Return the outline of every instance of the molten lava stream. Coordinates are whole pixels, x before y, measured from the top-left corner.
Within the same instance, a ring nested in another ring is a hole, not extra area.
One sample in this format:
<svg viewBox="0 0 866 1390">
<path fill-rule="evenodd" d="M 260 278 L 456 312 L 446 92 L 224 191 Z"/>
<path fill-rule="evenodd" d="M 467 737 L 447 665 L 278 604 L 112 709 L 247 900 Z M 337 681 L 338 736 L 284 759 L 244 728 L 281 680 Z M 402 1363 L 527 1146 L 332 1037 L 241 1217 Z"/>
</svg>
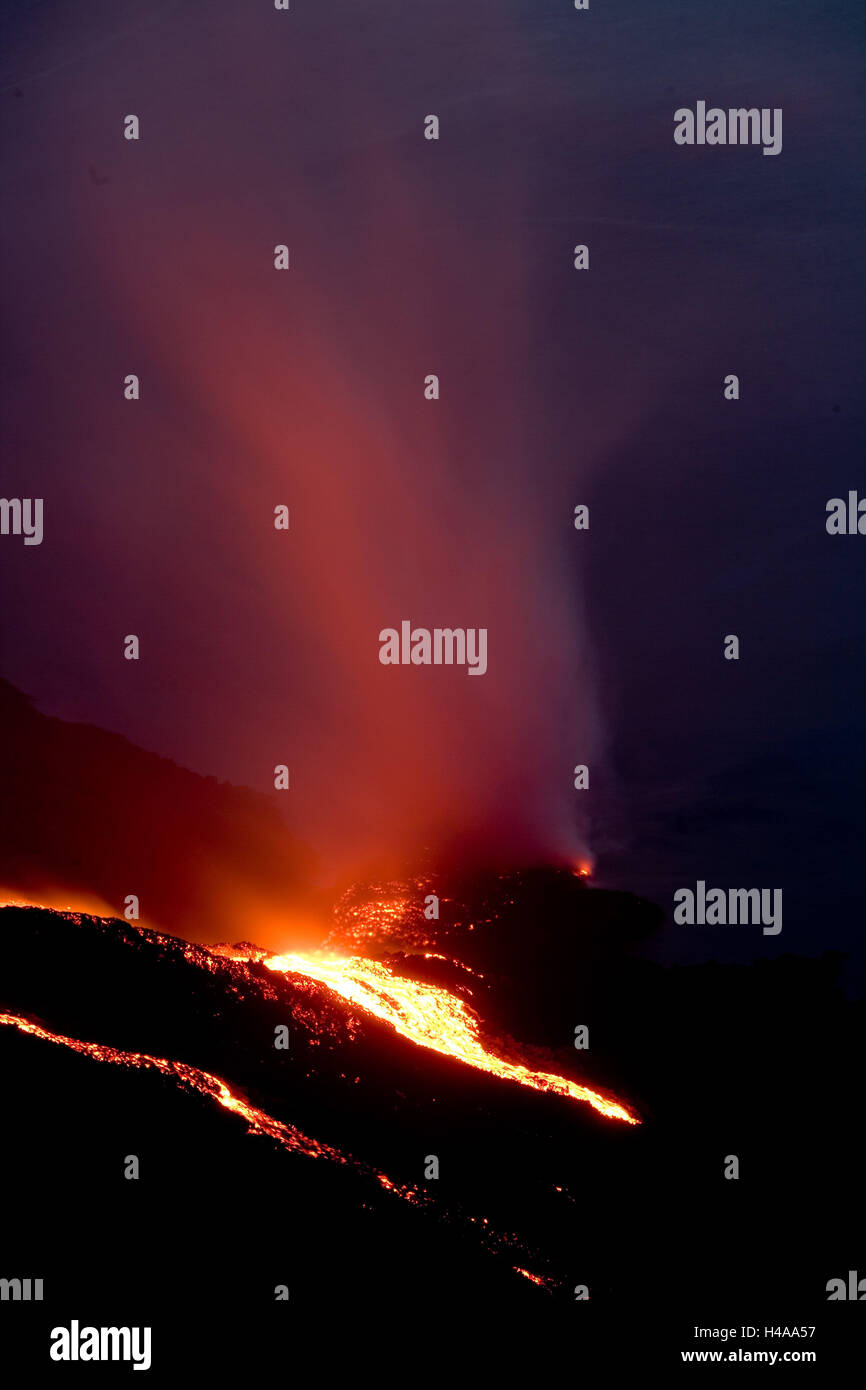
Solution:
<svg viewBox="0 0 866 1390">
<path fill-rule="evenodd" d="M 607 1118 L 637 1126 L 641 1120 L 618 1100 L 556 1073 L 541 1071 L 491 1053 L 479 1035 L 479 1019 L 464 1001 L 443 988 L 395 974 L 382 961 L 320 953 L 305 956 L 289 953 L 270 956 L 256 947 L 220 946 L 184 949 L 190 960 L 201 965 L 200 951 L 240 963 L 254 961 L 283 976 L 297 975 L 319 982 L 339 996 L 392 1027 L 402 1038 L 498 1077 L 541 1092 L 552 1093 L 587 1104 Z M 150 1059 L 152 1065 L 159 1065 L 159 1059 Z M 12 899 L 1 905 L 14 905 Z M 75 917 L 75 910 L 65 909 Z"/>
<path fill-rule="evenodd" d="M 20 1015 L 0 1012 L 0 1026 L 8 1026 L 40 1040 L 63 1046 L 92 1060 L 133 1068 L 156 1071 L 177 1083 L 179 1087 L 204 1095 L 245 1120 L 249 1133 L 266 1135 L 287 1151 L 309 1158 L 323 1158 L 351 1168 L 377 1183 L 385 1191 L 412 1205 L 427 1207 L 432 1206 L 432 1197 L 413 1186 L 396 1184 L 383 1172 L 342 1152 L 334 1147 L 308 1137 L 296 1128 L 253 1106 L 232 1091 L 220 1077 L 189 1064 L 142 1053 L 120 1050 L 107 1045 L 73 1038 L 53 1031 Z M 476 1235 L 487 1249 L 508 1257 L 520 1251 L 524 1256 L 532 1254 L 515 1235 L 494 1231 L 487 1220 L 463 1214 L 458 1209 L 451 1217 L 474 1227 Z M 511 1265 L 515 1271 L 547 1291 L 554 1286 L 555 1280 L 549 1276 L 535 1275 L 522 1266 Z"/>
<path fill-rule="evenodd" d="M 311 1158 L 324 1157 L 341 1164 L 353 1162 L 338 1150 L 307 1137 L 294 1127 L 280 1121 L 251 1105 L 235 1094 L 221 1078 L 191 1065 L 142 1053 L 119 1050 L 104 1044 L 79 1040 L 50 1030 L 21 1016 L 0 1012 L 0 1024 L 15 1027 L 21 1032 L 68 1048 L 91 1059 L 132 1068 L 154 1070 L 176 1081 L 179 1086 L 207 1096 L 245 1120 L 251 1132 L 267 1134 L 284 1148 Z M 391 1191 L 396 1187 L 382 1174 L 375 1174 Z"/>
<path fill-rule="evenodd" d="M 212 954 L 223 954 L 237 960 L 256 960 L 272 971 L 285 975 L 298 975 L 322 983 L 334 993 L 387 1024 L 409 1041 L 499 1077 L 542 1092 L 553 1093 L 588 1104 L 603 1116 L 635 1125 L 641 1121 L 623 1104 L 573 1080 L 504 1059 L 489 1051 L 479 1035 L 479 1019 L 464 1001 L 443 988 L 392 973 L 383 962 L 355 957 L 282 955 L 262 956 L 234 948 L 212 948 Z"/>
<path fill-rule="evenodd" d="M 19 1015 L 0 1013 L 0 1023 L 42 1040 L 58 1044 L 94 1060 L 132 1068 L 154 1070 L 175 1081 L 180 1087 L 204 1095 L 244 1120 L 250 1133 L 266 1135 L 288 1151 L 309 1158 L 324 1158 L 341 1165 L 349 1166 L 375 1180 L 383 1189 L 417 1205 L 427 1199 L 415 1187 L 397 1185 L 385 1174 L 329 1145 L 306 1136 L 298 1129 L 253 1106 L 230 1089 L 227 1083 L 218 1076 L 186 1063 L 135 1052 L 125 1051 L 103 1044 L 81 1040 L 57 1033 Z"/>
</svg>

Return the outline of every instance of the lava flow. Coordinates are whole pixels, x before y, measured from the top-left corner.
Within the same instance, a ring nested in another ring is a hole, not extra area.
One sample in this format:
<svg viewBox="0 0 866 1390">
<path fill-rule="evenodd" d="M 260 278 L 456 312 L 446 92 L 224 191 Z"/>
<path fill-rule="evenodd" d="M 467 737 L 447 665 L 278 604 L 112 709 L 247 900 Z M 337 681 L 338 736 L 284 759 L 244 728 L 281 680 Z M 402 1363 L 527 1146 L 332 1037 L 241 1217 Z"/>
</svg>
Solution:
<svg viewBox="0 0 866 1390">
<path fill-rule="evenodd" d="M 395 974 L 383 961 L 324 953 L 269 955 L 257 947 L 219 945 L 211 947 L 185 947 L 185 953 L 192 962 L 201 964 L 201 956 L 224 957 L 238 963 L 255 962 L 283 976 L 296 975 L 320 983 L 341 998 L 392 1027 L 397 1034 L 416 1044 L 490 1074 L 541 1092 L 551 1093 L 588 1104 L 604 1117 L 635 1125 L 641 1122 L 624 1104 L 572 1079 L 512 1061 L 489 1050 L 480 1035 L 478 1015 L 463 1000 L 442 987 Z"/>
<path fill-rule="evenodd" d="M 147 1054 L 119 1050 L 103 1044 L 78 1040 L 49 1030 L 18 1015 L 0 1013 L 0 1025 L 8 1025 L 42 1040 L 65 1046 L 92 1059 L 132 1068 L 153 1069 L 174 1080 L 182 1087 L 200 1092 L 247 1121 L 249 1132 L 266 1134 L 288 1151 L 314 1158 L 324 1157 L 338 1163 L 362 1167 L 336 1149 L 307 1137 L 294 1127 L 275 1119 L 235 1095 L 221 1078 L 186 1063 L 172 1061 Z M 383 1174 L 374 1174 L 386 1190 L 402 1192 Z"/>
<path fill-rule="evenodd" d="M 551 1072 L 538 1071 L 490 1052 L 479 1035 L 479 1019 L 464 1001 L 443 988 L 395 974 L 381 961 L 350 957 L 285 954 L 270 955 L 235 947 L 214 947 L 210 951 L 237 960 L 255 960 L 273 972 L 317 980 L 345 1000 L 390 1025 L 402 1037 L 465 1064 L 538 1091 L 552 1093 L 587 1103 L 602 1115 L 634 1125 L 641 1122 L 623 1104 L 577 1082 Z"/>
<path fill-rule="evenodd" d="M 179 1086 L 205 1096 L 247 1121 L 248 1133 L 266 1135 L 289 1152 L 311 1158 L 324 1158 L 341 1165 L 351 1167 L 363 1175 L 376 1181 L 383 1190 L 413 1205 L 424 1207 L 432 1206 L 432 1198 L 411 1185 L 398 1185 L 384 1173 L 343 1153 L 334 1147 L 309 1138 L 296 1128 L 251 1105 L 232 1091 L 225 1081 L 213 1074 L 191 1065 L 146 1054 L 121 1050 L 102 1044 L 80 1040 L 50 1030 L 19 1015 L 0 1012 L 0 1026 L 10 1026 L 37 1039 L 64 1046 L 91 1059 L 131 1068 L 152 1069 L 176 1081 Z M 531 1254 L 515 1235 L 495 1232 L 486 1218 L 468 1217 L 458 1209 L 441 1215 L 473 1226 L 485 1247 L 500 1254 Z M 534 1275 L 522 1266 L 512 1265 L 515 1270 L 549 1292 L 556 1281 L 549 1276 Z"/>
</svg>

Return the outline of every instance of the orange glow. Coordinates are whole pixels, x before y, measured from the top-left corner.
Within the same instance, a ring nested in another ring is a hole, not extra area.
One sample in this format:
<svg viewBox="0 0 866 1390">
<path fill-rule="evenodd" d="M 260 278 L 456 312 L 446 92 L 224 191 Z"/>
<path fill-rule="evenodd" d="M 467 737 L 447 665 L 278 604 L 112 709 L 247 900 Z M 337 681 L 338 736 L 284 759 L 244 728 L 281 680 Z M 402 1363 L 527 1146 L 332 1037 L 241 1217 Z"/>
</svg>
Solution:
<svg viewBox="0 0 866 1390">
<path fill-rule="evenodd" d="M 76 890 L 74 905 L 68 901 L 68 892 L 59 888 L 44 887 L 40 889 L 38 899 L 23 891 L 0 887 L 0 907 L 34 908 L 64 913 L 89 915 L 114 919 L 112 909 L 100 898 L 94 895 L 85 895 Z"/>
<path fill-rule="evenodd" d="M 250 1132 L 267 1134 L 288 1150 L 310 1157 L 325 1157 L 342 1164 L 352 1162 L 337 1150 L 308 1138 L 295 1128 L 277 1120 L 247 1103 L 234 1093 L 221 1078 L 193 1066 L 145 1054 L 118 1050 L 106 1045 L 78 1040 L 49 1030 L 18 1015 L 0 1013 L 0 1024 L 16 1027 L 20 1031 L 41 1039 L 65 1046 L 92 1059 L 132 1068 L 152 1069 L 174 1079 L 180 1087 L 196 1091 L 212 1099 L 225 1108 L 239 1115 L 247 1122 Z"/>
<path fill-rule="evenodd" d="M 37 1039 L 64 1046 L 90 1059 L 131 1068 L 151 1069 L 175 1080 L 179 1087 L 204 1095 L 243 1119 L 250 1134 L 266 1135 L 287 1151 L 311 1158 L 324 1158 L 345 1166 L 350 1166 L 374 1181 L 385 1191 L 413 1205 L 430 1208 L 434 1202 L 430 1195 L 411 1185 L 398 1185 L 384 1173 L 343 1153 L 338 1149 L 310 1138 L 294 1127 L 253 1106 L 236 1093 L 218 1076 L 191 1065 L 142 1053 L 119 1050 L 107 1045 L 79 1040 L 53 1031 L 19 1015 L 0 1013 L 0 1026 L 10 1026 Z M 484 1228 L 479 1234 L 485 1247 L 500 1254 L 512 1254 L 519 1250 L 524 1256 L 533 1254 L 513 1235 L 494 1232 L 487 1221 L 454 1213 L 451 1218 Z M 545 1287 L 551 1284 L 517 1266 L 511 1267 Z"/>
<path fill-rule="evenodd" d="M 342 1165 L 349 1165 L 375 1179 L 383 1189 L 413 1203 L 423 1202 L 425 1197 L 410 1186 L 398 1186 L 384 1174 L 342 1153 L 338 1149 L 305 1136 L 300 1130 L 279 1120 L 250 1104 L 232 1090 L 221 1078 L 191 1065 L 146 1054 L 119 1050 L 103 1044 L 78 1040 L 55 1032 L 17 1015 L 0 1012 L 0 1025 L 11 1026 L 38 1039 L 62 1045 L 91 1059 L 132 1068 L 152 1069 L 175 1080 L 180 1088 L 195 1091 L 213 1100 L 245 1121 L 251 1134 L 264 1134 L 288 1151 L 311 1158 L 325 1158 Z"/>
<path fill-rule="evenodd" d="M 518 1266 L 514 1266 L 516 1272 L 520 1274 L 533 1283 L 547 1290 L 554 1286 L 555 1280 L 537 1275 L 528 1270 Z"/>
<path fill-rule="evenodd" d="M 196 674 L 197 747 L 221 748 L 222 767 L 253 767 L 283 727 L 288 696 L 296 748 L 291 778 L 304 788 L 304 835 L 342 875 L 387 853 L 390 870 L 443 841 L 458 843 L 465 858 L 572 856 L 583 810 L 565 778 L 560 785 L 536 773 L 571 734 L 591 765 L 598 735 L 597 693 L 581 659 L 586 621 L 559 548 L 548 543 L 547 496 L 536 486 L 523 432 L 529 426 L 500 409 L 503 384 L 516 376 L 513 342 L 533 340 L 532 279 L 506 236 L 486 240 L 468 314 L 462 298 L 442 291 L 468 256 L 462 219 L 444 216 L 435 185 L 394 154 L 389 140 L 354 145 L 352 179 L 338 195 L 316 175 L 305 183 L 306 248 L 301 274 L 249 276 L 244 249 L 258 233 L 258 213 L 241 199 L 213 219 L 189 197 L 187 169 L 162 168 L 164 195 L 175 206 L 171 222 L 135 187 L 126 188 L 122 211 L 137 245 L 148 248 L 147 273 L 132 273 L 124 237 L 105 238 L 98 210 L 84 203 L 85 245 L 98 241 L 100 282 L 130 334 L 153 353 L 175 397 L 202 422 L 209 463 L 198 479 L 203 510 L 231 507 L 230 576 L 202 565 L 197 550 L 164 558 L 169 573 L 199 598 L 226 604 L 205 665 Z M 472 391 L 425 421 L 426 465 L 406 466 L 418 449 L 417 405 L 412 392 L 395 392 L 389 353 L 371 339 L 372 361 L 364 368 L 358 356 L 369 324 L 391 324 L 410 361 L 431 341 L 459 341 L 478 371 Z M 385 668 L 378 660 L 378 631 L 405 617 L 434 626 L 445 617 L 462 625 L 483 622 L 495 636 L 495 659 L 479 681 L 458 671 Z M 267 633 L 277 677 L 251 696 L 247 681 L 238 685 L 238 718 L 228 721 L 218 701 L 201 698 L 228 658 L 241 671 Z M 260 496 L 282 498 L 290 452 L 292 501 L 298 517 L 321 518 L 320 527 L 301 524 L 267 547 L 259 541 Z M 467 468 L 465 439 L 488 420 L 486 447 L 515 470 L 513 487 L 487 487 Z M 352 257 L 336 258 L 328 242 L 336 224 L 333 196 L 349 197 L 366 275 L 357 275 Z M 102 562 L 109 574 L 128 546 L 110 528 L 112 504 L 96 497 L 94 526 L 107 517 Z M 523 215 L 511 175 L 488 169 L 500 218 Z M 290 62 L 293 91 L 312 90 L 304 63 L 282 51 L 267 81 L 283 86 Z M 443 564 L 439 531 L 417 520 L 445 503 L 450 507 L 448 564 Z M 436 225 L 436 263 L 420 278 L 413 267 L 432 225 Z M 539 641 L 526 661 L 526 623 L 541 613 L 551 640 Z M 198 292 L 195 314 L 178 312 L 172 277 Z M 286 369 L 286 312 L 305 343 Z M 172 408 L 155 403 L 161 440 L 177 437 Z M 391 611 L 397 594 L 415 593 L 430 612 Z M 509 333 L 490 335 L 504 292 L 509 298 Z M 568 707 L 538 700 L 538 690 L 569 688 Z M 184 634 L 178 618 L 165 611 L 161 620 L 174 644 Z M 418 795 L 418 749 L 438 750 L 425 764 L 424 793 Z M 228 321 L 252 349 L 240 354 L 224 332 Z M 388 227 L 386 257 L 378 244 L 380 224 Z M 260 611 L 245 621 L 251 591 Z M 509 564 L 500 564 L 503 537 L 508 536 Z M 513 494 L 518 478 L 521 508 L 516 520 Z M 387 108 L 364 122 L 391 119 Z M 316 767 L 341 769 L 329 780 Z"/>
<path fill-rule="evenodd" d="M 506 1058 L 490 1050 L 480 1036 L 479 1017 L 464 1000 L 443 987 L 395 974 L 384 961 L 322 953 L 271 955 L 256 947 L 220 944 L 210 947 L 185 947 L 185 954 L 192 963 L 200 965 L 200 953 L 241 963 L 255 962 L 282 976 L 296 975 L 320 983 L 340 997 L 393 1028 L 395 1032 L 413 1043 L 500 1078 L 539 1091 L 586 1103 L 604 1117 L 634 1125 L 641 1120 L 621 1102 L 577 1081 Z M 170 1069 L 179 1064 L 152 1059 L 136 1060 L 138 1054 L 117 1054 L 103 1059 L 121 1061 L 127 1065 L 152 1065 Z M 95 1044 L 79 1044 L 59 1039 L 80 1050 L 99 1047 Z M 231 1109 L 237 1107 L 216 1094 L 220 1103 Z M 216 1078 L 208 1079 L 219 1087 L 225 1085 Z"/>
<path fill-rule="evenodd" d="M 397 975 L 382 961 L 332 955 L 271 955 L 218 946 L 210 949 L 212 954 L 229 956 L 232 960 L 256 960 L 275 973 L 300 976 L 317 981 L 339 996 L 391 1026 L 402 1038 L 498 1077 L 543 1092 L 552 1093 L 586 1103 L 602 1115 L 634 1125 L 641 1122 L 623 1104 L 573 1080 L 511 1061 L 489 1051 L 479 1034 L 479 1019 L 465 1001 L 441 987 Z"/>
</svg>

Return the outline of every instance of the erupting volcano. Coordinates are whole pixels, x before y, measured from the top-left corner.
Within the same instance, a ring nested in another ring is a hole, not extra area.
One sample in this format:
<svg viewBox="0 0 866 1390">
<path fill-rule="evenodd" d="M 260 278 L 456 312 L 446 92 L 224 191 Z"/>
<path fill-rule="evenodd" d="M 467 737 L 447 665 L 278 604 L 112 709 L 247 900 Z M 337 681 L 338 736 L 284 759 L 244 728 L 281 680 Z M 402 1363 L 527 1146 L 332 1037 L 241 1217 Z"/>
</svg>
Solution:
<svg viewBox="0 0 866 1390">
<path fill-rule="evenodd" d="M 632 947 L 658 920 L 649 903 L 593 887 L 566 870 L 471 878 L 440 898 L 444 920 L 426 923 L 417 908 L 423 875 L 347 889 L 319 950 L 272 952 L 249 942 L 197 944 L 128 921 L 22 904 L 1 909 L 5 964 L 0 989 L 0 1040 L 21 1161 L 33 1168 L 73 1131 L 71 1190 L 105 1195 L 128 1154 L 140 1158 L 144 1229 L 178 1228 L 229 1288 L 238 1267 L 259 1269 L 272 1288 L 250 1292 L 253 1306 L 283 1284 L 311 1312 L 333 1288 L 335 1261 L 356 1260 L 373 1297 L 453 1303 L 477 1296 L 502 1309 L 535 1300 L 622 1299 L 629 1269 L 641 1268 L 641 1288 L 651 1282 L 674 1208 L 686 1213 L 712 1175 L 698 1165 L 683 1198 L 681 1152 L 713 1152 L 717 1133 L 743 1127 L 782 1147 L 804 1084 L 829 1096 L 830 1075 L 814 1059 L 784 1104 L 760 998 L 754 1004 L 750 977 L 676 973 L 628 958 Z M 797 1016 L 806 999 L 832 1046 L 845 1046 L 831 978 L 785 966 L 775 986 Z M 750 1055 L 768 1059 L 746 1090 L 731 1094 L 728 1016 L 734 1006 Z M 761 1187 L 733 1218 L 735 1245 L 759 1219 Z M 586 1020 L 592 1046 L 580 1052 L 566 1046 L 575 1022 Z M 715 1241 L 729 1240 L 730 1213 L 720 1212 Z M 777 1229 L 773 1240 L 793 1271 L 797 1261 Z M 134 1199 L 120 1192 L 120 1229 Z M 764 1100 L 770 1085 L 779 1102 L 769 1119 Z M 181 1264 L 174 1299 L 188 1298 Z"/>
<path fill-rule="evenodd" d="M 319 952 L 308 955 L 292 953 L 272 955 L 259 948 L 218 944 L 211 948 L 186 947 L 188 958 L 198 965 L 209 955 L 240 963 L 253 961 L 278 974 L 321 983 L 334 995 L 389 1025 L 404 1039 L 500 1078 L 538 1091 L 551 1093 L 587 1104 L 606 1117 L 634 1125 L 640 1120 L 626 1105 L 568 1077 L 528 1066 L 524 1060 L 503 1055 L 503 1048 L 482 1038 L 479 1018 L 465 1000 L 448 989 L 403 975 L 381 960 Z M 375 902 L 370 913 L 380 931 L 383 918 L 392 926 L 399 922 L 400 912 L 393 900 L 383 904 Z M 434 952 L 423 951 L 424 959 L 448 959 Z M 82 913 L 69 912 L 65 915 L 80 922 Z"/>
<path fill-rule="evenodd" d="M 131 1073 L 153 1074 L 243 1120 L 250 1135 L 266 1137 L 293 1157 L 323 1159 L 454 1231 L 472 1233 L 480 1249 L 507 1260 L 512 1272 L 547 1293 L 561 1284 L 536 1230 L 509 1234 L 500 1198 L 494 1214 L 479 1209 L 483 1189 L 473 1180 L 462 1194 L 419 1179 L 418 1167 L 434 1163 L 424 1152 L 444 1146 L 442 1140 L 420 1144 L 411 1181 L 403 1157 L 392 1174 L 376 1157 L 394 1146 L 377 1142 L 377 1127 L 394 1128 L 380 1108 L 389 1091 L 410 1114 L 412 1128 L 440 1125 L 438 1106 L 443 1089 L 471 1099 L 471 1109 L 512 1111 L 514 1092 L 527 1094 L 526 1105 L 567 1104 L 575 1116 L 589 1108 L 604 1124 L 638 1126 L 636 1110 L 603 1087 L 573 1075 L 564 1048 L 523 1047 L 484 1019 L 485 1000 L 472 1001 L 472 991 L 487 988 L 486 974 L 460 962 L 459 929 L 444 932 L 441 952 L 432 925 L 422 932 L 401 903 L 411 903 L 411 880 L 367 889 L 368 912 L 359 910 L 365 892 L 358 886 L 343 897 L 333 929 L 321 951 L 273 953 L 248 943 L 197 945 L 127 922 L 29 904 L 8 904 L 4 913 L 13 961 L 17 951 L 23 962 L 3 996 L 0 1024 L 22 1036 Z M 125 1006 L 131 991 L 150 995 L 152 979 L 163 998 L 173 998 L 177 977 L 184 982 L 170 1023 Z M 291 1046 L 285 1058 L 267 1041 L 273 1017 L 291 1020 Z M 366 939 L 370 955 L 342 953 L 334 944 L 351 926 L 355 940 Z M 490 904 L 466 930 L 493 926 L 497 913 Z M 55 966 L 49 979 L 39 965 L 47 936 Z M 74 974 L 63 960 L 75 961 L 77 986 L 65 995 L 57 982 Z M 208 1019 L 203 1040 L 185 1018 L 191 1005 L 195 1016 Z M 570 1200 L 566 1183 L 548 1184 L 549 1200 Z M 516 889 L 499 875 L 500 892 L 511 902 Z M 466 1086 L 471 1076 L 483 1076 L 483 1090 Z M 100 966 L 90 975 L 85 963 L 94 952 Z M 350 1107 L 343 1123 L 334 1103 Z M 348 1087 L 356 1091 L 364 1106 L 358 1111 Z M 218 1066 L 201 1064 L 206 1055 L 221 1059 Z M 227 1051 L 226 1028 L 235 1041 Z M 423 1059 L 436 1058 L 432 1072 Z"/>
</svg>

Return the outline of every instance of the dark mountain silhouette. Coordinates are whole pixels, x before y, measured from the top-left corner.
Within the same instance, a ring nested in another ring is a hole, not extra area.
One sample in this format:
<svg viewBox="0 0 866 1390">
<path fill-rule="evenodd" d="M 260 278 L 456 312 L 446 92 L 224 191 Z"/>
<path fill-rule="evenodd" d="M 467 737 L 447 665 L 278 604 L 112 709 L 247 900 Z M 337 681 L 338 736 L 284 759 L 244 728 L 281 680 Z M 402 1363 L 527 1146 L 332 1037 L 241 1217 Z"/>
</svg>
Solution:
<svg viewBox="0 0 866 1390">
<path fill-rule="evenodd" d="M 273 803 L 263 794 L 195 774 L 158 755 L 144 751 L 121 736 L 97 728 L 45 716 L 16 687 L 0 679 L 0 726 L 3 732 L 2 796 L 0 800 L 0 887 L 41 902 L 52 889 L 76 906 L 80 897 L 99 900 L 119 916 L 129 893 L 139 897 L 142 920 L 188 937 L 211 941 L 237 934 L 237 904 L 245 902 L 259 928 L 270 917 L 279 922 L 283 941 L 290 935 L 291 914 L 309 893 L 314 864 L 312 853 L 291 836 Z"/>
</svg>

